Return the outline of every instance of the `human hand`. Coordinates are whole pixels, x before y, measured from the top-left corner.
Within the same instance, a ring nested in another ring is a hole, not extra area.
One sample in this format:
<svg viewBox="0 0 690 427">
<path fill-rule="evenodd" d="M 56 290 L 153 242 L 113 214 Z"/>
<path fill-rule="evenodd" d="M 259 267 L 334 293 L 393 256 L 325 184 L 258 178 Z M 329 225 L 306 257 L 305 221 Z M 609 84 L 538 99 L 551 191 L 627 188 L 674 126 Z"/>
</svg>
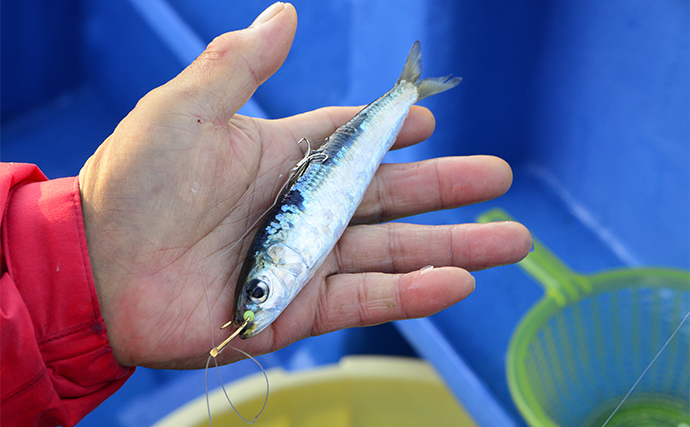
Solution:
<svg viewBox="0 0 690 427">
<path fill-rule="evenodd" d="M 137 365 L 161 368 L 203 368 L 211 345 L 209 327 L 217 345 L 228 333 L 217 328 L 232 318 L 236 279 L 253 233 L 245 233 L 274 201 L 290 170 L 303 154 L 296 142 L 304 137 L 311 141 L 323 140 L 359 110 L 355 108 L 325 108 L 285 119 L 263 120 L 234 114 L 263 82 L 280 67 L 290 48 L 296 27 L 296 12 L 290 4 L 278 4 L 266 11 L 250 28 L 220 36 L 181 75 L 146 95 L 86 163 L 79 176 L 86 234 L 98 298 L 116 360 L 123 366 Z M 276 350 L 302 338 L 345 328 L 431 315 L 465 298 L 475 287 L 469 270 L 516 262 L 525 256 L 533 244 L 528 231 L 517 223 L 427 226 L 380 222 L 394 218 L 488 200 L 505 193 L 513 180 L 508 164 L 494 157 L 459 157 L 381 166 L 350 226 L 312 280 L 268 329 L 245 341 L 238 340 L 232 344 L 254 355 Z M 402 148 L 430 137 L 434 127 L 433 115 L 422 107 L 413 107 L 394 148 Z M 242 358 L 237 352 L 225 351 L 218 357 L 223 364 Z M 428 264 L 439 267 L 421 274 L 419 269 Z M 211 304 L 208 314 L 205 291 Z"/>
</svg>

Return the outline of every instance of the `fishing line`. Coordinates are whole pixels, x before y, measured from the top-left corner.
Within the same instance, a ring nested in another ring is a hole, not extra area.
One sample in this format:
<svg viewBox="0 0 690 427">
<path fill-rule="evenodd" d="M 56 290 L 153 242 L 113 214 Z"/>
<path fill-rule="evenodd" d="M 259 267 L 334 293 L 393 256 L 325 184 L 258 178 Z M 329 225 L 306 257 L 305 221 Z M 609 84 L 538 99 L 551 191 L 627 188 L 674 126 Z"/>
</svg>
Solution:
<svg viewBox="0 0 690 427">
<path fill-rule="evenodd" d="M 685 321 L 690 317 L 690 312 L 688 312 L 671 335 L 664 344 L 652 360 L 647 366 L 618 405 L 613 412 L 603 424 L 602 427 L 605 427 L 621 407 L 639 383 L 647 372 L 666 348 L 670 342 L 675 336 L 682 326 Z"/>
<path fill-rule="evenodd" d="M 239 327 L 235 333 L 234 333 L 217 348 L 216 348 L 213 336 L 213 327 L 210 303 L 206 284 L 203 276 L 199 270 L 202 281 L 207 308 L 208 315 L 211 334 L 211 345 L 212 349 L 207 359 L 205 370 L 205 389 L 206 403 L 209 422 L 210 427 L 213 427 L 210 406 L 208 383 L 208 371 L 211 358 L 213 358 L 223 392 L 228 402 L 237 416 L 245 422 L 249 424 L 255 423 L 263 412 L 268 402 L 269 390 L 269 380 L 266 372 L 257 359 L 240 349 L 230 346 L 229 347 L 250 359 L 259 367 L 266 381 L 266 396 L 262 408 L 255 416 L 253 421 L 249 421 L 242 416 L 235 407 L 228 395 L 226 391 L 217 360 L 217 356 L 223 351 L 228 342 L 244 329 L 252 316 L 245 316 L 245 323 Z M 227 326 L 232 322 L 228 322 L 221 329 Z M 228 249 L 229 250 L 238 243 L 237 242 Z"/>
<path fill-rule="evenodd" d="M 197 271 L 201 279 L 204 291 L 211 334 L 211 352 L 207 359 L 205 371 L 205 390 L 208 416 L 210 426 L 212 427 L 212 423 L 208 387 L 208 371 L 212 357 L 217 371 L 223 392 L 228 402 L 238 417 L 247 423 L 251 424 L 255 423 L 264 410 L 268 401 L 269 391 L 269 380 L 265 370 L 259 362 L 254 357 L 240 349 L 230 346 L 229 347 L 250 359 L 261 369 L 266 381 L 266 397 L 263 405 L 261 409 L 252 421 L 245 419 L 237 410 L 228 395 L 224 385 L 216 357 L 223 351 L 225 346 L 238 334 L 242 331 L 249 321 L 253 320 L 253 313 L 250 312 L 245 313 L 245 323 L 238 328 L 233 334 L 220 345 L 216 347 L 213 335 L 213 324 L 207 286 L 201 270 L 203 266 L 219 258 L 230 251 L 256 228 L 259 223 L 278 202 L 281 195 L 299 169 L 299 167 L 308 162 L 311 155 L 311 143 L 305 138 L 297 142 L 298 146 L 303 141 L 307 143 L 307 153 L 303 157 L 290 172 L 277 194 L 273 204 L 266 209 L 243 234 L 238 240 L 229 247 L 220 253 L 197 266 Z M 231 324 L 232 320 L 221 327 L 223 329 Z M 246 316 L 249 313 L 251 319 Z"/>
<path fill-rule="evenodd" d="M 260 368 L 266 383 L 266 395 L 262 407 L 252 421 L 248 420 L 241 415 L 235 407 L 228 395 L 224 385 L 216 357 L 209 355 L 207 359 L 205 374 L 205 385 L 207 409 L 210 427 L 213 427 L 211 416 L 210 405 L 208 390 L 208 371 L 211 359 L 213 358 L 223 392 L 228 402 L 238 417 L 248 424 L 254 424 L 258 419 L 265 409 L 267 405 L 270 389 L 268 376 L 265 370 L 257 359 L 242 350 L 232 346 L 227 346 L 242 354 L 253 361 Z"/>
</svg>

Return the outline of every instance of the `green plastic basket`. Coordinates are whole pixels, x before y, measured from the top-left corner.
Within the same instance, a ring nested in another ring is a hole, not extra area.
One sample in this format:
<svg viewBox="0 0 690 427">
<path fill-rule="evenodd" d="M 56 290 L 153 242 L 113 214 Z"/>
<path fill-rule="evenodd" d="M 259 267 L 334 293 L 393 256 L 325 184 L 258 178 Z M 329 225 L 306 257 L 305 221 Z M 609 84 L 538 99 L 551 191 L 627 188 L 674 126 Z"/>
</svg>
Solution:
<svg viewBox="0 0 690 427">
<path fill-rule="evenodd" d="M 530 426 L 602 426 L 669 338 L 690 310 L 690 276 L 689 272 L 666 269 L 623 269 L 591 275 L 578 274 L 571 270 L 535 239 L 535 250 L 519 265 L 545 288 L 545 295 L 524 317 L 512 336 L 507 359 L 507 376 L 511 393 L 517 407 Z M 690 426 L 690 343 L 690 322 L 685 322 L 606 426 Z M 495 209 L 479 217 L 480 222 L 511 220 L 505 212 Z"/>
</svg>

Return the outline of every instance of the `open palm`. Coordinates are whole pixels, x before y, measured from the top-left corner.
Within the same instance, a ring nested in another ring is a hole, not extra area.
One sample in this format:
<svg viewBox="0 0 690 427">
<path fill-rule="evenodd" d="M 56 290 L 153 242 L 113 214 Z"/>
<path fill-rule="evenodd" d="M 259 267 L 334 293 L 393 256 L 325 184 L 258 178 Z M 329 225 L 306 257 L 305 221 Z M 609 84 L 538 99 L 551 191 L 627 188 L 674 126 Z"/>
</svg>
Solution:
<svg viewBox="0 0 690 427">
<path fill-rule="evenodd" d="M 146 95 L 88 161 L 80 173 L 80 186 L 89 253 L 101 308 L 115 356 L 120 364 L 167 368 L 196 368 L 204 366 L 213 334 L 216 344 L 230 333 L 217 328 L 232 318 L 235 283 L 252 236 L 251 227 L 273 202 L 293 165 L 302 157 L 302 149 L 296 142 L 304 137 L 312 141 L 322 140 L 356 113 L 357 108 L 327 108 L 280 120 L 253 119 L 234 114 L 261 83 L 277 70 L 287 55 L 296 27 L 296 12 L 288 3 L 266 22 L 257 22 L 245 30 L 226 34 L 213 41 L 204 53 L 175 79 Z M 253 355 L 272 351 L 305 337 L 344 328 L 432 314 L 461 300 L 474 289 L 474 279 L 465 269 L 477 269 L 518 261 L 528 252 L 532 242 L 526 228 L 514 223 L 428 227 L 402 224 L 379 224 L 388 219 L 491 199 L 507 191 L 511 181 L 511 170 L 503 161 L 490 157 L 436 159 L 407 165 L 382 165 L 347 231 L 313 279 L 270 327 L 255 337 L 233 343 Z M 427 109 L 414 106 L 396 144 L 398 148 L 421 141 L 433 132 L 434 118 Z M 242 357 L 231 350 L 218 356 L 224 364 Z M 421 273 L 419 269 L 427 265 L 446 266 Z"/>
</svg>

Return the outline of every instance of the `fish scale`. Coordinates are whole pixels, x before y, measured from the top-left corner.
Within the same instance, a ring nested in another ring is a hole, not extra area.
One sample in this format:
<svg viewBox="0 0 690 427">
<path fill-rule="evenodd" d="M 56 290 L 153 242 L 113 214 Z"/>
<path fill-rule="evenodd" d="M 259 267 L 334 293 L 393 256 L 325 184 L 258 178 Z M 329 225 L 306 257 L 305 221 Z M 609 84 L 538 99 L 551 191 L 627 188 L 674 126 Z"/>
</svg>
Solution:
<svg viewBox="0 0 690 427">
<path fill-rule="evenodd" d="M 293 170 L 287 184 L 265 216 L 250 247 L 241 270 L 236 289 L 234 323 L 241 331 L 242 339 L 254 336 L 273 322 L 313 276 L 348 226 L 384 156 L 394 143 L 411 106 L 419 100 L 454 87 L 462 79 L 434 78 L 419 80 L 421 72 L 421 57 L 419 42 L 415 42 L 411 50 L 400 78 L 392 89 L 362 110 L 348 122 L 335 131 L 322 146 L 307 155 Z"/>
</svg>

